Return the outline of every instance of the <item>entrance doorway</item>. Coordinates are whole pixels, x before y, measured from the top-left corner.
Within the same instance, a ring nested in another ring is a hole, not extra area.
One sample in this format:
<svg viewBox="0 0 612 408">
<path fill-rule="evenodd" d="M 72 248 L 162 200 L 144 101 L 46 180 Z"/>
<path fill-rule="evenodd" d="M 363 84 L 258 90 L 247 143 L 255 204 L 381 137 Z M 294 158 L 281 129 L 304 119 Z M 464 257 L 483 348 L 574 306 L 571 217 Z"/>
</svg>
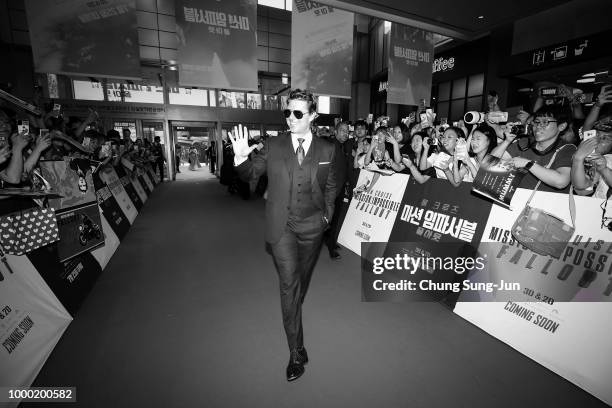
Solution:
<svg viewBox="0 0 612 408">
<path fill-rule="evenodd" d="M 217 156 L 215 149 L 216 133 L 216 126 L 215 122 L 185 122 L 171 121 L 171 130 L 175 147 L 175 151 L 177 167 L 177 172 L 186 173 L 190 173 L 199 172 L 209 174 L 215 174 L 217 166 L 216 160 Z"/>
</svg>

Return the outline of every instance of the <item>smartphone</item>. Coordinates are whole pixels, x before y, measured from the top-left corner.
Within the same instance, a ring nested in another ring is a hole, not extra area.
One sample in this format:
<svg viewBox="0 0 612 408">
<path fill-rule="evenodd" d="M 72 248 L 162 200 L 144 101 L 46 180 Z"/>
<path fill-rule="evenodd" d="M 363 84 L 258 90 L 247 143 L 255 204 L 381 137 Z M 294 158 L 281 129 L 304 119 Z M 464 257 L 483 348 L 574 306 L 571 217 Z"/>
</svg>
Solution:
<svg viewBox="0 0 612 408">
<path fill-rule="evenodd" d="M 597 131 L 595 130 L 587 130 L 589 131 L 585 131 L 582 133 L 583 139 L 581 140 L 585 141 L 597 136 Z"/>
<path fill-rule="evenodd" d="M 91 144 L 91 138 L 89 137 L 84 137 L 82 144 L 84 148 L 89 148 Z"/>
<path fill-rule="evenodd" d="M 29 121 L 27 120 L 18 120 L 17 125 L 19 135 L 20 134 L 29 134 L 30 130 L 29 129 Z"/>
<path fill-rule="evenodd" d="M 106 142 L 102 145 L 99 156 L 105 158 L 110 156 L 111 154 L 111 142 Z"/>
<path fill-rule="evenodd" d="M 367 117 L 367 123 L 372 123 L 374 115 L 372 114 L 374 113 L 369 113 Z"/>
</svg>

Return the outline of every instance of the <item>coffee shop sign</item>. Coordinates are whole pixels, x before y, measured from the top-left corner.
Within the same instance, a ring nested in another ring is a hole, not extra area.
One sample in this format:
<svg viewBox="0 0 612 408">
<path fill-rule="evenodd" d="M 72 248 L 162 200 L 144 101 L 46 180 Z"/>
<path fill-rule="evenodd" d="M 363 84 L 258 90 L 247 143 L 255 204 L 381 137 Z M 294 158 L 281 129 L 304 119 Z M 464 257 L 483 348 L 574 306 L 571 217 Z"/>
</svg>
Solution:
<svg viewBox="0 0 612 408">
<path fill-rule="evenodd" d="M 455 61 L 454 57 L 450 57 L 449 59 L 441 58 L 435 59 L 433 62 L 433 73 L 439 72 L 442 71 L 449 71 L 453 69 L 455 65 Z"/>
</svg>

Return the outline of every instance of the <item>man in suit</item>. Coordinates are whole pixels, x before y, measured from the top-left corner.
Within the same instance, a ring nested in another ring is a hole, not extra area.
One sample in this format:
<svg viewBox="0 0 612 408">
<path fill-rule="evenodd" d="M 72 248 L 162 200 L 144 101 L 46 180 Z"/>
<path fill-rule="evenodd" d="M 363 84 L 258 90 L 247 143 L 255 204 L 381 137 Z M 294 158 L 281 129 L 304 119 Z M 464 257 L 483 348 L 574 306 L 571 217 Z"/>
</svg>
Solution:
<svg viewBox="0 0 612 408">
<path fill-rule="evenodd" d="M 330 228 L 327 232 L 326 242 L 331 259 L 339 260 L 341 257 L 338 251 L 337 241 L 343 219 L 344 207 L 347 206 L 351 196 L 350 179 L 350 174 L 353 168 L 352 144 L 348 142 L 349 138 L 349 126 L 347 122 L 339 122 L 336 126 L 336 133 L 334 142 L 335 154 L 335 162 L 334 167 L 336 178 L 336 191 L 335 210 L 330 224 Z"/>
<path fill-rule="evenodd" d="M 328 227 L 334 212 L 334 202 L 336 198 L 336 185 L 334 168 L 335 148 L 330 142 L 314 137 L 311 132 L 311 125 L 316 116 L 316 102 L 311 92 L 295 89 L 289 93 L 287 109 L 283 111 L 291 133 L 270 138 L 260 153 L 247 160 L 249 154 L 257 146 L 248 146 L 247 128 L 238 127 L 230 137 L 234 152 L 234 163 L 239 176 L 246 181 L 266 173 L 269 181 L 266 206 L 265 239 L 269 243 L 279 279 L 283 322 L 290 351 L 290 359 L 286 370 L 287 380 L 292 381 L 304 374 L 304 366 L 309 360 L 303 341 L 302 306 L 321 247 L 324 232 Z"/>
</svg>

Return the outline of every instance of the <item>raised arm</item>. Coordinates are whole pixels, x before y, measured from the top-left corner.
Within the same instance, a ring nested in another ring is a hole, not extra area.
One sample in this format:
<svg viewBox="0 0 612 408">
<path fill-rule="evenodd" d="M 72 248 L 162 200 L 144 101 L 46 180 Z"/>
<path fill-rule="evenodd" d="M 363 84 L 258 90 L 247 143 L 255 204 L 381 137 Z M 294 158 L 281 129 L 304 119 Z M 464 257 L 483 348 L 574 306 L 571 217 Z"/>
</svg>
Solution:
<svg viewBox="0 0 612 408">
<path fill-rule="evenodd" d="M 249 155 L 258 145 L 248 146 L 248 129 L 240 125 L 234 127 L 233 134 L 228 131 L 228 136 L 232 144 L 234 155 L 234 161 L 235 169 L 241 179 L 247 182 L 251 180 L 259 178 L 266 170 L 267 155 L 270 143 L 266 143 L 263 150 L 259 154 L 255 155 L 251 161 L 247 160 Z"/>
</svg>

